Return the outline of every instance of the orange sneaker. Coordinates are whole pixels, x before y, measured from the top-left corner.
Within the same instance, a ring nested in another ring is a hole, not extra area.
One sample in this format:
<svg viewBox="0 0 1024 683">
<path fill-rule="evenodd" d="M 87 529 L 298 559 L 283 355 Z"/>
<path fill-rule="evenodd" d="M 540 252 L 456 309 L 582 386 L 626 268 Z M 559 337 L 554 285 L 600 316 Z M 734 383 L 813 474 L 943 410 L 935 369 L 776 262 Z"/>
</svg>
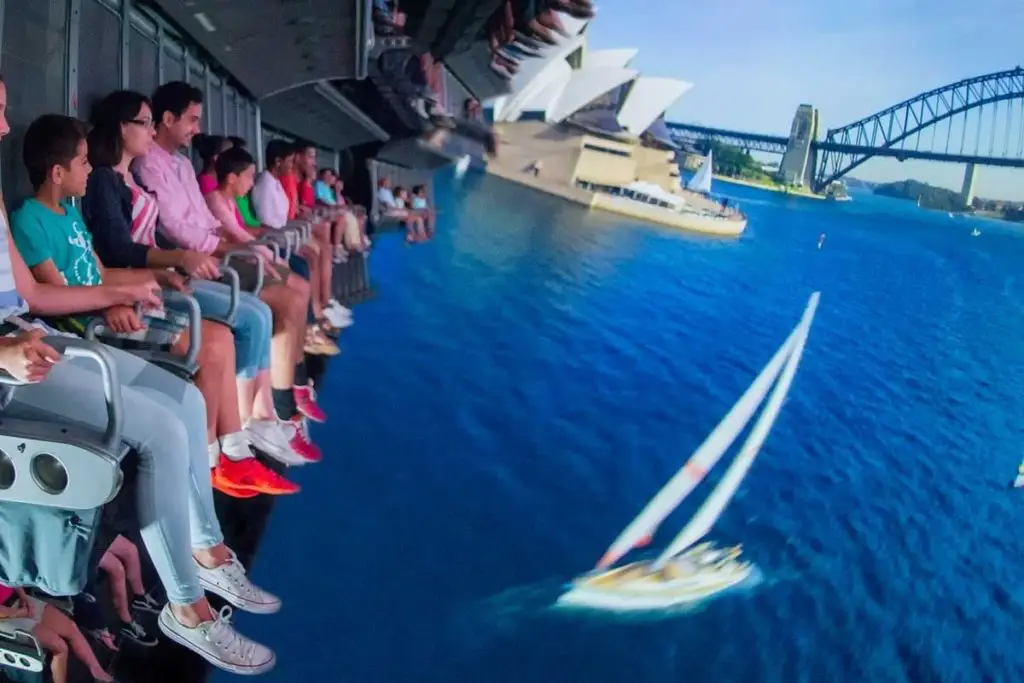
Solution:
<svg viewBox="0 0 1024 683">
<path fill-rule="evenodd" d="M 289 481 L 264 465 L 254 458 L 249 458 L 239 461 L 233 461 L 222 454 L 213 473 L 214 485 L 220 490 L 231 488 L 241 491 L 247 491 L 272 495 L 281 495 L 297 493 L 301 488 L 296 484 Z"/>
<path fill-rule="evenodd" d="M 217 475 L 217 469 L 211 470 L 212 488 L 231 497 L 238 499 L 247 499 L 257 497 L 260 493 L 253 491 L 239 489 L 233 485 Z"/>
</svg>

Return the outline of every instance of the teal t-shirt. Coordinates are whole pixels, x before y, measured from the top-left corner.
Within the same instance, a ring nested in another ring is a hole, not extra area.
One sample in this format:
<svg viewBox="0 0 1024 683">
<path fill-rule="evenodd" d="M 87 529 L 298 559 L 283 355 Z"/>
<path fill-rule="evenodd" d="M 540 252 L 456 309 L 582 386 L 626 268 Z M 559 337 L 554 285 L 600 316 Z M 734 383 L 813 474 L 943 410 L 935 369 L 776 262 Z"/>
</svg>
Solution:
<svg viewBox="0 0 1024 683">
<path fill-rule="evenodd" d="M 61 203 L 66 214 L 58 214 L 35 199 L 31 197 L 11 216 L 11 231 L 18 248 L 28 266 L 33 267 L 51 259 L 68 286 L 91 286 L 101 284 L 100 270 L 93 251 L 92 238 L 80 213 L 68 200 Z"/>
</svg>

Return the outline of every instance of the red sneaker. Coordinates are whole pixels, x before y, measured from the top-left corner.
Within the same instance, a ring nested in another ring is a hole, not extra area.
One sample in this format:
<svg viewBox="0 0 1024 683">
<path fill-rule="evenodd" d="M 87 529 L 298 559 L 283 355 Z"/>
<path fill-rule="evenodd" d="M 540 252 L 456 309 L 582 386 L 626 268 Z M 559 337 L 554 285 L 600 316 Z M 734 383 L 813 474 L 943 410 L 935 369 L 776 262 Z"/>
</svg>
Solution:
<svg viewBox="0 0 1024 683">
<path fill-rule="evenodd" d="M 298 411 L 304 416 L 309 419 L 319 423 L 324 423 L 327 418 L 326 414 L 317 403 L 315 393 L 312 387 L 308 386 L 297 386 L 293 388 L 293 393 Z"/>
<path fill-rule="evenodd" d="M 232 485 L 216 474 L 216 469 L 211 471 L 212 479 L 212 488 L 231 497 L 239 499 L 247 499 L 256 497 L 261 494 L 255 491 L 240 489 Z"/>
<path fill-rule="evenodd" d="M 230 489 L 275 495 L 293 494 L 299 491 L 300 487 L 293 482 L 289 481 L 264 465 L 254 458 L 249 458 L 239 461 L 233 461 L 222 455 L 213 472 L 213 481 L 215 487 L 231 496 Z"/>
<path fill-rule="evenodd" d="M 322 459 L 322 451 L 309 438 L 305 424 L 305 420 L 301 415 L 297 415 L 290 420 L 285 421 L 294 427 L 294 433 L 289 442 L 292 450 L 307 462 L 311 463 L 320 462 Z"/>
</svg>

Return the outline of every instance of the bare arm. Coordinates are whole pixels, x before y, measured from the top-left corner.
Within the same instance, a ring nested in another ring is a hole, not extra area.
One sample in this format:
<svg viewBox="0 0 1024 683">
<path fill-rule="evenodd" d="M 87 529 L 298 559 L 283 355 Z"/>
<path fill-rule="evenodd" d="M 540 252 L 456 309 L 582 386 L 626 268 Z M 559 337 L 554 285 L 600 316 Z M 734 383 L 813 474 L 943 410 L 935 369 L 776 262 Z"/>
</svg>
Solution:
<svg viewBox="0 0 1024 683">
<path fill-rule="evenodd" d="M 116 269 L 111 268 L 103 270 L 103 279 L 104 283 L 112 285 L 124 285 L 154 283 L 156 282 L 153 272 L 147 269 Z"/>
</svg>

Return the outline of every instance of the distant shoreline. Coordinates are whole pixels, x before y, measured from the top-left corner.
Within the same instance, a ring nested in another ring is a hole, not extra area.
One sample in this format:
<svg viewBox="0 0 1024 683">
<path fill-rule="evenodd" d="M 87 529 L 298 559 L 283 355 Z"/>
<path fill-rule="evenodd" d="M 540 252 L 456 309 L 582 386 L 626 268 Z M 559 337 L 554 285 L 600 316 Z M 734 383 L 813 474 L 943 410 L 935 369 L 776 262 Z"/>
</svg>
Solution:
<svg viewBox="0 0 1024 683">
<path fill-rule="evenodd" d="M 780 186 L 773 186 L 747 180 L 725 176 L 715 175 L 712 178 L 724 183 L 731 184 L 782 194 L 789 196 L 819 200 L 827 200 L 827 197 L 807 192 L 788 190 Z"/>
</svg>

